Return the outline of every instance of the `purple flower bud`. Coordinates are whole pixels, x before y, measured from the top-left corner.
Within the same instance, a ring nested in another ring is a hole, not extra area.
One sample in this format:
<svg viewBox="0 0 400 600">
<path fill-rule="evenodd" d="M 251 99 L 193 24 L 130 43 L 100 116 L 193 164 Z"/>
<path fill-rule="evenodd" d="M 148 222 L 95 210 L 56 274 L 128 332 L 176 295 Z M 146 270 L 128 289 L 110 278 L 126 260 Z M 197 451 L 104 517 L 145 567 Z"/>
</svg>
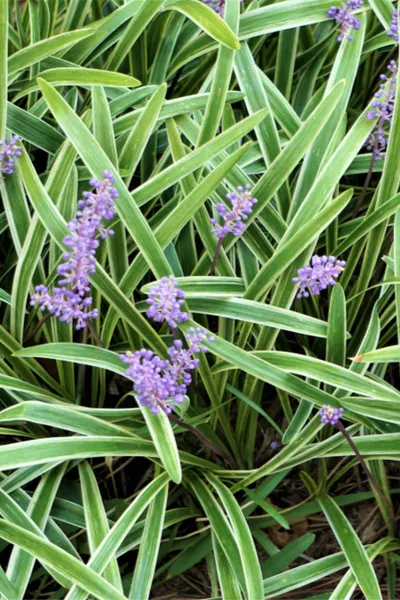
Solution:
<svg viewBox="0 0 400 600">
<path fill-rule="evenodd" d="M 224 17 L 224 13 L 226 0 L 204 0 L 202 1 L 206 4 L 222 17 Z M 240 0 L 241 3 L 244 0 Z"/>
<path fill-rule="evenodd" d="M 293 278 L 292 281 L 298 284 L 299 291 L 296 298 L 308 297 L 310 293 L 314 295 L 319 295 L 322 290 L 327 289 L 329 285 L 335 285 L 336 280 L 345 267 L 346 261 L 337 260 L 333 255 L 329 257 L 325 256 L 320 257 L 314 254 L 311 261 L 311 266 L 305 266 L 298 270 L 298 276 Z"/>
<path fill-rule="evenodd" d="M 319 414 L 321 418 L 321 423 L 325 424 L 329 424 L 335 426 L 342 417 L 344 410 L 343 408 L 334 408 L 329 404 L 327 405 L 323 405 L 321 410 Z"/>
<path fill-rule="evenodd" d="M 125 373 L 127 377 L 133 378 L 134 390 L 141 405 L 150 408 L 154 415 L 162 410 L 168 414 L 172 412 L 174 404 L 182 404 L 188 388 L 192 380 L 190 372 L 198 367 L 199 360 L 192 355 L 205 350 L 198 344 L 202 341 L 213 341 L 202 329 L 193 329 L 185 336 L 189 346 L 185 349 L 181 340 L 175 340 L 173 346 L 168 349 L 169 360 L 163 360 L 149 350 L 144 349 L 131 353 L 120 355 L 122 360 L 129 365 Z"/>
<path fill-rule="evenodd" d="M 19 136 L 13 136 L 8 140 L 0 141 L 0 180 L 3 175 L 12 175 L 14 171 L 15 158 L 20 157 L 22 153 L 22 148 L 18 145 L 18 141 L 20 140 Z"/>
<path fill-rule="evenodd" d="M 336 41 L 341 42 L 345 39 L 351 41 L 353 38 L 350 33 L 351 30 L 359 30 L 361 26 L 361 22 L 352 15 L 352 11 L 360 8 L 364 5 L 362 0 L 347 0 L 347 2 L 342 4 L 342 8 L 331 7 L 326 15 L 330 18 L 334 18 L 339 26 L 339 35 Z"/>
<path fill-rule="evenodd" d="M 230 192 L 226 197 L 232 204 L 232 209 L 228 210 L 224 204 L 217 204 L 215 208 L 220 216 L 224 221 L 223 225 L 219 224 L 215 218 L 209 220 L 213 226 L 212 232 L 216 234 L 219 239 L 224 238 L 229 232 L 236 236 L 240 236 L 245 229 L 245 223 L 242 222 L 247 220 L 248 215 L 252 213 L 253 205 L 258 202 L 251 194 L 251 187 L 248 183 L 244 189 L 241 185 L 237 188 L 237 192 Z"/>
<path fill-rule="evenodd" d="M 384 159 L 384 152 L 386 149 L 389 141 L 390 127 L 392 122 L 396 93 L 397 65 L 395 61 L 391 60 L 387 67 L 388 71 L 388 76 L 384 75 L 380 76 L 382 81 L 389 82 L 386 84 L 380 84 L 380 91 L 373 96 L 381 100 L 372 102 L 371 105 L 374 110 L 369 111 L 365 116 L 371 120 L 378 118 L 378 121 L 367 140 L 366 145 L 367 149 L 372 151 L 372 156 L 375 161 L 380 157 Z"/>
<path fill-rule="evenodd" d="M 277 450 L 275 449 L 279 448 L 279 442 L 274 440 L 270 444 L 270 448 L 273 450 Z"/>
<path fill-rule="evenodd" d="M 92 179 L 90 183 L 95 188 L 95 192 L 87 192 L 83 194 L 84 199 L 78 202 L 77 216 L 68 223 L 68 229 L 72 233 L 64 238 L 64 244 L 71 250 L 63 254 L 64 263 L 60 264 L 58 268 L 59 282 L 60 287 L 54 288 L 52 296 L 44 285 L 36 286 L 35 293 L 31 298 L 31 305 L 39 304 L 40 310 L 47 310 L 61 320 L 71 324 L 75 319 L 77 330 L 86 327 L 88 319 L 98 317 L 98 309 L 88 310 L 92 303 L 90 292 L 90 275 L 94 275 L 96 268 L 95 252 L 99 244 L 96 235 L 104 238 L 110 234 L 110 230 L 103 229 L 102 220 L 108 221 L 113 218 L 116 213 L 114 206 L 114 199 L 118 197 L 118 193 L 112 186 L 114 179 L 111 173 L 104 171 L 104 180 Z"/>
<path fill-rule="evenodd" d="M 388 32 L 387 33 L 388 36 L 393 38 L 394 41 L 398 42 L 399 40 L 398 10 L 396 9 L 395 9 L 392 14 L 392 21 L 391 26 Z"/>
<path fill-rule="evenodd" d="M 159 284 L 151 288 L 147 302 L 150 306 L 146 314 L 150 318 L 159 323 L 166 321 L 171 328 L 175 329 L 177 325 L 187 320 L 189 317 L 188 313 L 181 311 L 181 307 L 184 303 L 183 299 L 185 296 L 184 292 L 178 288 L 178 283 L 172 275 L 168 277 L 164 277 L 160 280 Z"/>
<path fill-rule="evenodd" d="M 207 352 L 207 347 L 201 344 L 204 342 L 214 342 L 214 336 L 208 336 L 206 332 L 202 329 L 198 327 L 199 328 L 190 328 L 188 332 L 185 336 L 189 346 L 194 353 L 201 352 Z"/>
</svg>

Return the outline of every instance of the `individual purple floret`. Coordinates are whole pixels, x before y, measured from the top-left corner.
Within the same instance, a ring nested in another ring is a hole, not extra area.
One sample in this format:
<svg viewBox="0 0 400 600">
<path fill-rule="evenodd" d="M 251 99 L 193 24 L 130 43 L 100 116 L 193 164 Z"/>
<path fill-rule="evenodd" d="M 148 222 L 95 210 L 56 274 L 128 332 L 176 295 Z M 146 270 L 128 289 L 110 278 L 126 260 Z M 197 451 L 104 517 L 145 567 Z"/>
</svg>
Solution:
<svg viewBox="0 0 400 600">
<path fill-rule="evenodd" d="M 334 285 L 338 277 L 345 267 L 346 261 L 337 260 L 335 256 L 329 256 L 331 257 L 314 255 L 311 261 L 311 266 L 305 266 L 298 270 L 298 276 L 293 278 L 292 281 L 298 284 L 299 290 L 296 298 L 308 297 L 310 293 L 314 295 L 319 295 L 322 290 L 327 289 L 329 285 Z"/>
<path fill-rule="evenodd" d="M 224 14 L 226 0 L 203 0 L 204 3 L 208 5 L 223 18 Z M 244 0 L 240 0 L 241 3 Z"/>
<path fill-rule="evenodd" d="M 396 9 L 395 9 L 392 14 L 392 21 L 391 26 L 388 32 L 387 33 L 388 36 L 393 38 L 394 41 L 398 42 L 399 40 L 398 10 Z"/>
<path fill-rule="evenodd" d="M 323 405 L 321 410 L 319 414 L 321 418 L 321 423 L 325 424 L 329 424 L 335 426 L 342 417 L 344 410 L 343 408 L 334 408 L 328 404 L 327 405 Z"/>
<path fill-rule="evenodd" d="M 180 310 L 185 301 L 183 299 L 185 296 L 184 292 L 178 288 L 178 284 L 173 275 L 168 277 L 164 277 L 160 280 L 159 284 L 151 288 L 147 302 L 150 306 L 146 314 L 150 318 L 159 323 L 166 321 L 171 328 L 175 329 L 177 325 L 185 321 L 189 318 L 189 314 Z"/>
<path fill-rule="evenodd" d="M 371 105 L 373 109 L 367 113 L 366 117 L 371 120 L 379 117 L 378 121 L 367 141 L 367 149 L 372 151 L 373 159 L 376 160 L 380 157 L 384 159 L 384 152 L 387 147 L 389 139 L 390 126 L 392 122 L 394 108 L 396 95 L 396 81 L 398 72 L 396 62 L 392 59 L 387 67 L 390 75 L 380 75 L 382 81 L 379 91 L 375 93 L 375 99 Z"/>
<path fill-rule="evenodd" d="M 216 234 L 219 239 L 224 238 L 229 232 L 236 236 L 240 236 L 243 232 L 246 224 L 242 221 L 247 221 L 248 215 L 252 213 L 253 205 L 258 201 L 251 195 L 251 185 L 248 183 L 244 189 L 241 185 L 237 188 L 237 192 L 230 192 L 226 197 L 232 204 L 232 209 L 230 210 L 222 203 L 216 205 L 216 209 L 220 216 L 225 221 L 223 225 L 219 224 L 215 218 L 209 219 L 213 227 L 212 232 Z"/>
<path fill-rule="evenodd" d="M 184 348 L 183 343 L 179 340 L 175 340 L 173 345 L 168 351 L 170 360 L 163 360 L 149 350 L 144 349 L 131 353 L 120 355 L 122 360 L 129 365 L 125 375 L 133 379 L 135 392 L 141 405 L 151 408 L 151 413 L 156 414 L 162 410 L 168 414 L 172 412 L 174 404 L 181 404 L 184 400 L 188 387 L 192 380 L 190 372 L 198 367 L 199 359 L 192 357 L 197 353 L 208 349 L 199 343 L 206 341 L 212 342 L 213 338 L 209 336 L 201 329 L 190 329 L 186 337 L 188 348 Z"/>
<path fill-rule="evenodd" d="M 20 141 L 20 136 L 13 136 L 8 140 L 0 141 L 0 180 L 3 175 L 12 175 L 14 172 L 15 158 L 20 157 L 22 153 L 22 148 L 18 144 L 19 139 Z"/>
<path fill-rule="evenodd" d="M 103 239 L 113 234 L 112 230 L 103 228 L 102 220 L 109 221 L 115 216 L 114 200 L 119 196 L 116 190 L 112 185 L 115 180 L 110 172 L 105 171 L 103 181 L 96 178 L 89 181 L 96 191 L 83 193 L 84 199 L 78 202 L 78 210 L 75 218 L 68 225 L 68 229 L 72 233 L 64 238 L 64 243 L 70 250 L 62 255 L 64 262 L 58 267 L 59 287 L 54 288 L 52 295 L 44 285 L 37 286 L 31 298 L 31 305 L 39 304 L 41 311 L 47 310 L 61 320 L 70 323 L 75 319 L 77 329 L 84 328 L 89 318 L 98 316 L 97 310 L 88 310 L 92 303 L 90 295 L 90 276 L 95 273 L 96 265 L 95 253 L 100 242 L 95 238 L 99 235 Z"/>
<path fill-rule="evenodd" d="M 352 11 L 360 8 L 364 5 L 362 0 L 347 0 L 346 4 L 342 3 L 342 8 L 332 7 L 330 8 L 327 14 L 328 17 L 336 19 L 336 22 L 339 26 L 339 35 L 336 41 L 341 42 L 345 39 L 350 41 L 354 38 L 348 33 L 352 30 L 359 30 L 361 26 L 361 22 L 352 15 Z"/>
</svg>

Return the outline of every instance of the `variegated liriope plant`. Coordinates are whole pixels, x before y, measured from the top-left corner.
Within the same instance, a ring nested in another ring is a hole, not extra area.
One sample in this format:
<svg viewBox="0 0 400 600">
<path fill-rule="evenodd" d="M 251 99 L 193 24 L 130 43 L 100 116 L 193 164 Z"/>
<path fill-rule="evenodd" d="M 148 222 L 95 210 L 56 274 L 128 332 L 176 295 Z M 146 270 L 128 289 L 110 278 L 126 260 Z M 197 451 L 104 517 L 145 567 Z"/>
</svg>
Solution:
<svg viewBox="0 0 400 600">
<path fill-rule="evenodd" d="M 193 598 L 217 600 L 397 598 L 399 425 L 400 229 L 400 106 L 398 100 L 398 5 L 390 0 L 242 0 L 0 0 L 0 231 L 1 235 L 0 328 L 0 534 L 1 544 L 0 595 L 7 600 L 36 598 L 99 599 Z"/>
</svg>

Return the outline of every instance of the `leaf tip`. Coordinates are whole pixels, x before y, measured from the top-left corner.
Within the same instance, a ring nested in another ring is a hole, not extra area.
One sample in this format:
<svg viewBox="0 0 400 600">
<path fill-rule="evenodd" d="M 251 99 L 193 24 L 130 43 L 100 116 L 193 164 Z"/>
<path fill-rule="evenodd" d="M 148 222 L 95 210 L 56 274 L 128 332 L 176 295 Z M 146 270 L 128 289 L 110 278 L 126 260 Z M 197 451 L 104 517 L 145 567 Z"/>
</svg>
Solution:
<svg viewBox="0 0 400 600">
<path fill-rule="evenodd" d="M 171 478 L 174 483 L 179 484 L 182 482 L 182 475 L 181 470 L 180 472 L 175 474 L 169 473 L 169 474 Z"/>
<path fill-rule="evenodd" d="M 38 76 L 36 80 L 42 92 L 45 88 L 46 89 L 53 87 L 44 79 Z"/>
<path fill-rule="evenodd" d="M 364 353 L 361 354 L 354 357 L 350 357 L 350 361 L 351 360 L 354 362 L 358 362 L 358 363 L 362 362 L 364 355 Z"/>
</svg>

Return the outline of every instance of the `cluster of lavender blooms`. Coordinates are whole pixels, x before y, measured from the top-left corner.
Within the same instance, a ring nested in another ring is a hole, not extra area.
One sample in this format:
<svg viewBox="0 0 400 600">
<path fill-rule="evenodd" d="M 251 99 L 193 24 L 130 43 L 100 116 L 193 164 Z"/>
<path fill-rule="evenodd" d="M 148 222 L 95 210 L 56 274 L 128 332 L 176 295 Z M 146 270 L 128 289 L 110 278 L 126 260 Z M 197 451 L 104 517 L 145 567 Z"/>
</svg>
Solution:
<svg viewBox="0 0 400 600">
<path fill-rule="evenodd" d="M 224 16 L 225 4 L 225 0 L 203 0 L 204 3 L 208 5 L 216 12 L 222 17 Z M 241 3 L 244 0 L 240 0 Z"/>
<path fill-rule="evenodd" d="M 95 178 L 90 181 L 90 185 L 94 187 L 96 191 L 83 193 L 84 199 L 78 202 L 78 210 L 74 219 L 68 224 L 68 229 L 72 233 L 64 238 L 64 244 L 71 250 L 63 254 L 64 263 L 58 266 L 59 287 L 54 287 L 52 295 L 46 286 L 40 285 L 35 288 L 35 293 L 31 298 L 31 306 L 39 304 L 41 312 L 47 310 L 51 314 L 68 323 L 76 319 L 76 329 L 81 329 L 86 327 L 88 319 L 98 317 L 97 309 L 89 310 L 93 300 L 90 294 L 90 285 L 89 276 L 95 273 L 96 265 L 95 253 L 99 244 L 98 235 L 103 239 L 113 234 L 112 230 L 104 228 L 102 221 L 110 221 L 115 215 L 114 201 L 118 196 L 116 189 L 112 186 L 114 179 L 110 171 L 104 171 L 103 180 Z"/>
<path fill-rule="evenodd" d="M 343 408 L 334 408 L 328 404 L 327 405 L 323 405 L 319 414 L 321 418 L 321 423 L 325 424 L 329 424 L 335 426 L 342 417 L 344 410 Z"/>
<path fill-rule="evenodd" d="M 296 298 L 308 297 L 310 293 L 314 295 L 319 295 L 322 290 L 327 289 L 329 285 L 335 285 L 336 280 L 345 267 L 346 262 L 342 260 L 338 260 L 333 256 L 329 256 L 331 257 L 314 255 L 311 261 L 311 266 L 307 265 L 298 270 L 298 276 L 293 278 L 292 281 L 298 284 L 299 291 Z"/>
<path fill-rule="evenodd" d="M 21 145 L 20 147 L 17 142 L 21 139 L 19 136 L 13 136 L 8 140 L 0 141 L 0 178 L 4 175 L 12 175 L 14 172 L 15 158 L 20 157 L 22 153 Z"/>
<path fill-rule="evenodd" d="M 209 220 L 213 226 L 212 232 L 216 234 L 219 239 L 224 238 L 229 232 L 236 236 L 240 236 L 243 232 L 245 228 L 243 221 L 247 220 L 248 215 L 252 213 L 253 205 L 258 201 L 251 195 L 251 185 L 248 183 L 244 189 L 241 185 L 237 188 L 237 192 L 228 193 L 226 197 L 232 204 L 232 210 L 230 210 L 222 203 L 216 205 L 216 210 L 224 222 L 222 226 L 213 218 Z"/>
<path fill-rule="evenodd" d="M 370 120 L 379 117 L 379 120 L 371 133 L 366 144 L 368 150 L 372 151 L 374 161 L 380 157 L 384 159 L 384 152 L 387 147 L 389 139 L 389 129 L 392 122 L 394 108 L 396 95 L 396 82 L 398 71 L 396 62 L 392 59 L 387 67 L 390 75 L 380 75 L 382 81 L 379 91 L 375 93 L 375 99 L 371 105 L 373 110 L 369 111 L 366 116 Z"/>
<path fill-rule="evenodd" d="M 181 340 L 175 340 L 173 346 L 168 349 L 169 360 L 164 360 L 149 350 L 143 349 L 133 352 L 120 355 L 121 359 L 128 365 L 125 375 L 133 379 L 134 390 L 141 405 L 150 408 L 153 414 L 157 414 L 162 410 L 169 415 L 172 411 L 174 404 L 182 404 L 188 388 L 192 380 L 191 372 L 199 366 L 199 359 L 193 356 L 200 352 L 206 352 L 208 348 L 204 345 L 205 341 L 212 342 L 213 338 L 200 328 L 190 328 L 185 336 L 188 348 L 185 348 Z"/>
<path fill-rule="evenodd" d="M 354 38 L 348 33 L 353 30 L 359 30 L 361 26 L 361 22 L 357 18 L 353 16 L 352 11 L 361 8 L 363 5 L 363 0 L 348 0 L 344 5 L 342 2 L 342 8 L 331 7 L 326 15 L 331 18 L 335 18 L 336 22 L 339 26 L 339 35 L 336 41 L 341 42 L 345 39 L 350 41 Z"/>
<path fill-rule="evenodd" d="M 393 38 L 394 41 L 398 42 L 399 40 L 399 32 L 398 15 L 398 11 L 399 10 L 395 9 L 392 14 L 392 21 L 390 29 L 387 33 L 388 36 Z"/>
<path fill-rule="evenodd" d="M 183 291 L 178 288 L 178 284 L 173 275 L 168 277 L 164 277 L 160 280 L 159 284 L 151 288 L 147 302 L 150 306 L 146 314 L 150 318 L 159 323 L 166 321 L 172 329 L 176 329 L 177 325 L 185 321 L 189 318 L 189 314 L 180 310 L 183 304 L 185 295 Z"/>
</svg>

